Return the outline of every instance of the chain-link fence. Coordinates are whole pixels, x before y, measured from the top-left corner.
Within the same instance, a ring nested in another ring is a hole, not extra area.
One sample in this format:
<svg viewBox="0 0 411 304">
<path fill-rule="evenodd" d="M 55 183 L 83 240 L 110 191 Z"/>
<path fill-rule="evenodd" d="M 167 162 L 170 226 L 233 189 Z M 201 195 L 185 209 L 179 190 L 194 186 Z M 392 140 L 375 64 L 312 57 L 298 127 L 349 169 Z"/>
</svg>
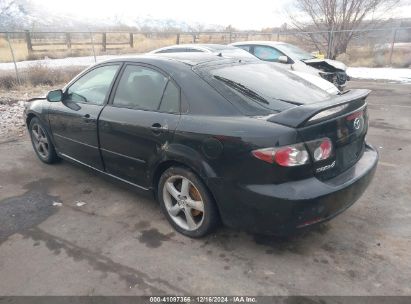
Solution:
<svg viewBox="0 0 411 304">
<path fill-rule="evenodd" d="M 9 75 L 9 81 L 19 82 L 27 77 L 28 71 L 37 70 L 55 69 L 65 67 L 77 72 L 80 68 L 111 57 L 126 54 L 141 54 L 160 47 L 174 44 L 193 43 L 213 43 L 226 44 L 237 41 L 258 40 L 279 41 L 291 43 L 310 52 L 315 52 L 317 56 L 338 59 L 351 66 L 383 67 L 381 66 L 407 67 L 411 66 L 411 27 L 348 31 L 297 32 L 293 31 L 271 32 L 197 32 L 183 33 L 161 32 L 42 32 L 0 32 L 0 74 Z"/>
</svg>

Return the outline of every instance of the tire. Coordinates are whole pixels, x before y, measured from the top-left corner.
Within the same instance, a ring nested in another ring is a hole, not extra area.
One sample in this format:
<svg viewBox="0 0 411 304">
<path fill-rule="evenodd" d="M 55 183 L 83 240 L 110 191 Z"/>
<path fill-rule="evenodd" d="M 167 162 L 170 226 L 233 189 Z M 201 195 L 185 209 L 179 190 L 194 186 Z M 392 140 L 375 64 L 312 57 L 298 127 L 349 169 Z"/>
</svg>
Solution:
<svg viewBox="0 0 411 304">
<path fill-rule="evenodd" d="M 182 167 L 171 167 L 164 172 L 160 178 L 157 190 L 157 196 L 162 209 L 166 217 L 175 230 L 188 237 L 197 238 L 205 236 L 214 230 L 219 225 L 219 214 L 215 203 L 210 193 L 205 185 L 199 177 L 191 171 Z"/>
<path fill-rule="evenodd" d="M 29 132 L 33 147 L 38 157 L 41 161 L 45 163 L 50 164 L 57 162 L 59 159 L 55 150 L 55 148 L 47 131 L 43 123 L 36 117 L 31 119 L 29 126 Z"/>
</svg>

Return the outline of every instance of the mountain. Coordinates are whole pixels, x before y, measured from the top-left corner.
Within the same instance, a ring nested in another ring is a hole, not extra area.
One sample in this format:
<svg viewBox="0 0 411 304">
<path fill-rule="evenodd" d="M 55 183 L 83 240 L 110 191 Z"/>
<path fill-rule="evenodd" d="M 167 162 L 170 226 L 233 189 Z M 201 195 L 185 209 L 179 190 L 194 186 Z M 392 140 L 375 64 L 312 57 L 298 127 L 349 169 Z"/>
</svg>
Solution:
<svg viewBox="0 0 411 304">
<path fill-rule="evenodd" d="M 114 30 L 123 30 L 160 31 L 193 31 L 216 30 L 223 30 L 224 27 L 216 25 L 207 25 L 199 23 L 192 23 L 181 20 L 166 18 L 156 18 L 150 15 L 144 16 L 137 16 L 133 18 L 115 16 L 103 19 L 86 19 L 67 14 L 55 14 L 46 7 L 40 4 L 27 0 L 0 0 L 0 31 L 19 31 L 23 30 L 40 31 L 60 31 L 69 30 L 73 31 Z"/>
</svg>

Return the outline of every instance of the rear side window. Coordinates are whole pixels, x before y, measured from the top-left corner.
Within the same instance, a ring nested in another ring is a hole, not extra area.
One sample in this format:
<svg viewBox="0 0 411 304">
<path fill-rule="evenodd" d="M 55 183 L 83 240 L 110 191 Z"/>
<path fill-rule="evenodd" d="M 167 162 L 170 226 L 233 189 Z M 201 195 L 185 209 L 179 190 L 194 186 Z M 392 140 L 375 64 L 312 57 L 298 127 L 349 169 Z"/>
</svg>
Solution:
<svg viewBox="0 0 411 304">
<path fill-rule="evenodd" d="M 171 81 L 169 81 L 165 89 L 159 109 L 159 111 L 163 112 L 172 113 L 176 113 L 180 112 L 180 91 L 178 87 Z"/>
<path fill-rule="evenodd" d="M 118 106 L 148 110 L 157 110 L 160 104 L 161 99 L 168 80 L 168 78 L 158 71 L 146 67 L 140 66 L 129 65 L 125 69 L 122 75 L 113 100 L 113 104 Z"/>
</svg>

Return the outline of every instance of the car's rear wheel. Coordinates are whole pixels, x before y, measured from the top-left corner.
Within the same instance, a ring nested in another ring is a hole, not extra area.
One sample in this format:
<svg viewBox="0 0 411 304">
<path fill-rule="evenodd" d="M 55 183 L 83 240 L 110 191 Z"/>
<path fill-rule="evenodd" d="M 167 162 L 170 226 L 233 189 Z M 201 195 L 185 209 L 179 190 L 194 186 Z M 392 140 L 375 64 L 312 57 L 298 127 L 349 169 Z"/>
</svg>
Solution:
<svg viewBox="0 0 411 304">
<path fill-rule="evenodd" d="M 51 141 L 50 137 L 46 129 L 41 122 L 36 116 L 30 121 L 29 128 L 30 135 L 34 150 L 41 161 L 50 164 L 56 162 L 58 159 L 54 146 Z"/>
<path fill-rule="evenodd" d="M 158 196 L 162 209 L 171 225 L 179 232 L 190 237 L 201 237 L 211 232 L 218 225 L 219 219 L 218 212 L 214 201 L 207 188 L 201 180 L 190 170 L 180 167 L 171 167 L 163 173 L 160 179 L 158 187 Z"/>
</svg>

